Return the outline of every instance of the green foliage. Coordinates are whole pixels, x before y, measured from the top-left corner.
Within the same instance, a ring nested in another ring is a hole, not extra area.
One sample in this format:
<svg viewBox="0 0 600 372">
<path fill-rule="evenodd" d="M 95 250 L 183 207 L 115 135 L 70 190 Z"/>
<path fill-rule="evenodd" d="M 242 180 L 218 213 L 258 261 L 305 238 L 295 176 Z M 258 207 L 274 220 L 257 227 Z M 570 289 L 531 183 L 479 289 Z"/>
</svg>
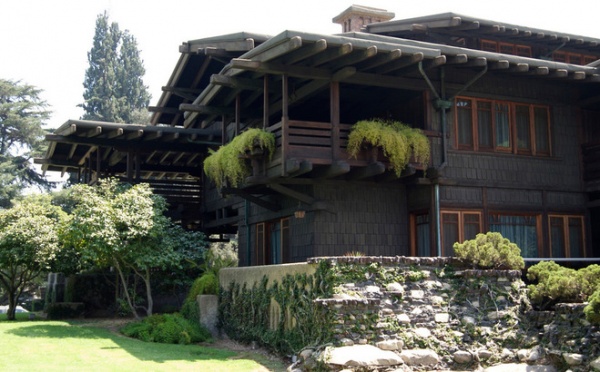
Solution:
<svg viewBox="0 0 600 372">
<path fill-rule="evenodd" d="M 33 86 L 10 80 L 0 79 L 0 207 L 9 208 L 12 200 L 28 187 L 33 186 L 48 190 L 54 185 L 39 174 L 33 166 L 32 158 L 42 154 L 45 148 L 43 124 L 50 116 L 47 103 L 40 98 L 41 91 Z"/>
<path fill-rule="evenodd" d="M 148 317 L 141 321 L 130 323 L 121 329 L 121 333 L 127 336 L 139 339 L 146 342 L 152 342 L 174 344 L 186 344 L 210 341 L 211 337 L 209 332 L 197 322 L 192 322 L 186 319 L 179 314 L 161 314 Z"/>
<path fill-rule="evenodd" d="M 279 282 L 269 283 L 266 277 L 258 283 L 249 288 L 245 284 L 233 283 L 227 288 L 220 291 L 219 297 L 219 323 L 227 334 L 242 342 L 256 341 L 263 345 L 267 345 L 281 354 L 287 354 L 300 351 L 303 347 L 320 345 L 333 341 L 331 326 L 333 321 L 331 313 L 312 302 L 318 298 L 329 298 L 332 294 L 332 288 L 330 284 L 333 277 L 326 262 L 322 262 L 313 276 L 303 274 L 287 275 Z M 269 327 L 269 313 L 271 306 L 271 298 L 276 301 L 281 311 L 281 316 L 274 330 Z M 293 309 L 292 313 L 286 309 Z M 294 318 L 290 318 L 293 312 Z"/>
<path fill-rule="evenodd" d="M 124 288 L 123 293 L 133 313 L 137 315 L 136 308 L 144 308 L 147 315 L 151 315 L 153 304 L 151 286 L 151 273 L 155 270 L 180 270 L 187 266 L 200 260 L 206 246 L 205 236 L 201 233 L 185 231 L 179 226 L 172 223 L 163 213 L 165 209 L 165 202 L 163 198 L 153 195 L 148 184 L 127 185 L 118 183 L 115 179 L 100 180 L 97 186 L 79 185 L 73 186 L 73 196 L 76 200 L 76 206 L 73 210 L 71 222 L 63 229 L 61 236 L 65 246 L 78 252 L 85 266 L 91 264 L 97 267 L 115 267 Z M 129 271 L 144 283 L 146 295 L 146 306 L 134 303 L 133 293 L 127 286 L 129 282 L 126 277 Z"/>
<path fill-rule="evenodd" d="M 8 320 L 14 319 L 14 313 L 19 297 L 25 288 L 33 283 L 43 272 L 48 270 L 53 259 L 59 249 L 58 227 L 65 219 L 65 214 L 60 208 L 50 204 L 50 198 L 46 196 L 28 196 L 12 208 L 0 211 L 0 285 L 8 297 L 9 306 L 8 313 Z"/>
<path fill-rule="evenodd" d="M 57 303 L 49 304 L 46 310 L 47 318 L 53 320 L 63 319 L 76 318 L 83 316 L 85 308 L 84 304 L 78 303 L 61 303 Z"/>
<path fill-rule="evenodd" d="M 351 157 L 356 157 L 361 150 L 366 146 L 379 147 L 383 149 L 383 153 L 387 157 L 397 177 L 399 176 L 413 156 L 415 161 L 424 166 L 428 164 L 430 156 L 430 146 L 428 138 L 419 129 L 410 127 L 399 122 L 390 122 L 378 119 L 372 120 L 363 120 L 358 122 L 353 126 L 348 138 L 347 150 Z"/>
<path fill-rule="evenodd" d="M 497 232 L 489 232 L 485 234 L 477 234 L 476 238 L 472 240 L 468 240 L 462 243 L 454 243 L 453 248 L 456 256 L 475 267 L 487 269 L 510 269 L 519 270 L 524 268 L 524 261 L 520 254 L 520 250 L 518 246 Z"/>
<path fill-rule="evenodd" d="M 250 174 L 250 168 L 245 157 L 256 149 L 266 152 L 270 159 L 275 149 L 275 138 L 272 133 L 256 128 L 250 128 L 237 136 L 228 144 L 222 146 L 216 151 L 211 151 L 209 155 L 204 161 L 204 173 L 220 188 L 227 182 L 230 186 L 235 187 L 242 183 L 246 177 Z"/>
<path fill-rule="evenodd" d="M 560 302 L 584 302 L 587 298 L 593 294 L 596 289 L 600 284 L 600 265 L 594 264 L 582 269 L 576 270 L 562 266 L 552 261 L 543 261 L 529 268 L 527 274 L 527 278 L 531 281 L 535 283 L 528 286 L 530 298 L 532 302 L 542 308 L 546 308 Z"/>
<path fill-rule="evenodd" d="M 130 123 L 140 118 L 139 110 L 146 108 L 150 100 L 150 96 L 142 80 L 145 70 L 137 48 L 136 39 L 127 31 L 121 32 L 117 23 L 113 22 L 109 26 L 109 20 L 106 12 L 97 16 L 93 45 L 88 54 L 89 66 L 85 73 L 84 88 L 84 102 L 81 106 L 85 110 L 82 119 Z"/>
<path fill-rule="evenodd" d="M 584 312 L 586 319 L 592 323 L 596 324 L 600 324 L 600 283 L 595 292 L 589 297 L 588 301 L 588 305 L 584 308 Z"/>
</svg>

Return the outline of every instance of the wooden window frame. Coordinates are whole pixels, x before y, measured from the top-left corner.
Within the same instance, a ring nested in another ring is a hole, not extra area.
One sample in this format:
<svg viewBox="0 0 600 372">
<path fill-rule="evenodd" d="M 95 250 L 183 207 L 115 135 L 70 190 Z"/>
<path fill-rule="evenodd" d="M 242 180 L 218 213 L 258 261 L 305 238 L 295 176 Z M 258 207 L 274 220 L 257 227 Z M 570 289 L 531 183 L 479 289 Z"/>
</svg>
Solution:
<svg viewBox="0 0 600 372">
<path fill-rule="evenodd" d="M 580 220 L 582 244 L 581 251 L 582 249 L 582 257 L 587 257 L 586 253 L 585 244 L 585 219 L 583 215 L 557 214 L 548 214 L 548 231 L 549 237 L 548 241 L 549 249 L 548 256 L 555 258 L 571 258 L 571 253 L 569 227 L 569 219 L 573 218 Z M 553 257 L 552 236 L 551 238 L 552 224 L 552 218 L 559 218 L 563 220 L 562 229 L 563 227 L 563 231 L 564 257 Z"/>
<path fill-rule="evenodd" d="M 441 244 L 442 256 L 447 256 L 447 252 L 445 252 L 446 238 L 443 233 L 444 229 L 444 215 L 448 215 L 450 214 L 458 216 L 457 220 L 458 230 L 458 242 L 465 242 L 465 215 L 475 215 L 478 217 L 479 225 L 479 233 L 483 232 L 483 215 L 482 211 L 476 210 L 464 210 L 446 209 L 440 211 L 440 224 Z"/>
<path fill-rule="evenodd" d="M 558 51 L 553 53 L 552 54 L 552 60 L 554 61 L 573 64 L 582 65 L 586 65 L 600 59 L 600 57 L 578 53 L 562 51 Z M 574 61 L 575 59 L 579 59 L 579 61 Z"/>
<path fill-rule="evenodd" d="M 455 97 L 454 105 L 455 109 L 454 118 L 455 122 L 454 131 L 455 138 L 454 140 L 455 148 L 461 150 L 470 150 L 480 152 L 490 152 L 509 153 L 523 155 L 551 157 L 552 151 L 550 115 L 549 106 L 545 105 L 534 104 L 500 100 L 483 99 L 463 96 Z M 480 147 L 479 140 L 479 126 L 478 117 L 480 110 L 478 105 L 483 102 L 490 103 L 491 109 L 491 129 L 492 147 Z M 472 138 L 471 144 L 464 144 L 459 142 L 459 111 L 462 110 L 459 105 L 459 101 L 468 101 L 470 104 L 470 119 Z M 497 117 L 498 109 L 497 105 L 508 106 L 509 143 L 509 147 L 498 146 L 497 129 L 498 124 Z M 529 147 L 525 148 L 519 147 L 519 143 L 517 121 L 517 107 L 527 107 L 528 111 L 528 118 L 529 126 L 528 130 L 529 138 Z M 538 144 L 536 133 L 537 124 L 536 117 L 536 109 L 544 109 L 546 113 L 546 123 L 547 143 L 548 151 L 537 151 Z"/>
<path fill-rule="evenodd" d="M 543 257 L 543 243 L 544 237 L 542 227 L 542 215 L 539 213 L 527 213 L 523 212 L 503 211 L 490 211 L 487 215 L 486 228 L 491 231 L 490 228 L 491 223 L 490 221 L 493 216 L 512 216 L 531 217 L 535 218 L 535 225 L 537 240 L 537 248 L 536 246 L 537 253 L 537 257 Z M 531 258 L 536 258 L 535 256 Z"/>
<path fill-rule="evenodd" d="M 430 250 L 431 255 L 435 254 L 434 250 L 433 241 L 434 240 L 431 232 L 432 230 L 432 216 L 429 212 L 429 210 L 422 210 L 420 211 L 412 212 L 409 217 L 409 221 L 410 235 L 409 233 L 410 241 L 410 248 L 411 256 L 416 257 L 418 256 L 417 237 L 417 218 L 421 216 L 428 216 L 429 234 L 428 232 Z"/>
<path fill-rule="evenodd" d="M 480 39 L 480 50 L 484 51 L 521 56 L 526 57 L 532 57 L 532 50 L 531 46 L 506 42 L 499 42 L 487 39 Z"/>
</svg>

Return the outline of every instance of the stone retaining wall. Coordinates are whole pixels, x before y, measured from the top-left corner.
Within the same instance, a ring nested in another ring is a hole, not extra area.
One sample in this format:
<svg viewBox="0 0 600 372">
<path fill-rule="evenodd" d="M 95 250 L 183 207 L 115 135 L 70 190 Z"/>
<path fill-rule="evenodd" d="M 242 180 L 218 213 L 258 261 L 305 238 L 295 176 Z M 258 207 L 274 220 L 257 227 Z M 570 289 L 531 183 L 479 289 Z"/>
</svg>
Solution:
<svg viewBox="0 0 600 372">
<path fill-rule="evenodd" d="M 393 368 L 439 370 L 472 370 L 507 364 L 514 370 L 514 365 L 539 366 L 548 371 L 558 370 L 587 371 L 600 364 L 600 330 L 584 321 L 582 305 L 558 305 L 556 312 L 534 312 L 529 304 L 520 271 L 484 270 L 472 270 L 451 258 L 373 257 L 324 257 L 309 259 L 308 266 L 316 267 L 325 261 L 328 265 L 332 296 L 328 298 L 317 298 L 313 303 L 331 318 L 331 343 L 326 347 L 309 347 L 297 355 L 298 360 L 292 369 L 311 370 L 328 366 L 333 369 L 349 368 L 378 369 Z"/>
</svg>

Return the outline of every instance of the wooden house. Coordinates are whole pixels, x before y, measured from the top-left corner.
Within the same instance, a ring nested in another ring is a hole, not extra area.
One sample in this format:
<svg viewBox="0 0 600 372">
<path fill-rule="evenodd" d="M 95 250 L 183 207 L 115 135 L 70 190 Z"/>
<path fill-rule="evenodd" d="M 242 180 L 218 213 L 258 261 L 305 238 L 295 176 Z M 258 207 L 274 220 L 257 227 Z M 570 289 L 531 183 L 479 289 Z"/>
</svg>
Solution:
<svg viewBox="0 0 600 372">
<path fill-rule="evenodd" d="M 85 183 L 111 174 L 132 182 L 149 182 L 171 204 L 170 214 L 184 225 L 213 234 L 238 234 L 240 266 L 306 261 L 307 257 L 341 255 L 356 251 L 371 255 L 451 256 L 453 243 L 472 238 L 479 232 L 498 231 L 519 245 L 525 258 L 578 262 L 595 261 L 600 255 L 600 39 L 525 27 L 450 13 L 400 20 L 382 9 L 354 6 L 333 19 L 343 25 L 343 32 L 332 36 L 288 30 L 272 37 L 244 32 L 184 42 L 180 47 L 181 55 L 153 111 L 151 126 L 76 121 L 69 121 L 47 138 L 51 145 L 46 157 L 38 160 L 46 171 L 77 172 Z M 375 118 L 400 121 L 423 131 L 431 143 L 431 160 L 426 167 L 410 164 L 399 177 L 391 171 L 385 155 L 349 157 L 346 146 L 351 126 L 358 121 Z M 218 189 L 201 171 L 204 157 L 250 127 L 262 128 L 276 135 L 276 148 L 272 157 L 258 156 L 250 160 L 252 174 L 236 187 L 226 185 Z"/>
</svg>

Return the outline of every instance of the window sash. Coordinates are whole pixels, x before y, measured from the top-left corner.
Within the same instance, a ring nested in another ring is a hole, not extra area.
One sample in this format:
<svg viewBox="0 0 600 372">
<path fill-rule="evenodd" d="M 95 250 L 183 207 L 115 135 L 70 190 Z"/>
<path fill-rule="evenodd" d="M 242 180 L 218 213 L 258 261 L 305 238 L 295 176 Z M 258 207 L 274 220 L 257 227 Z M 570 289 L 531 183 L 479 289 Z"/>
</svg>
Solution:
<svg viewBox="0 0 600 372">
<path fill-rule="evenodd" d="M 481 212 L 477 211 L 441 211 L 441 225 L 442 235 L 441 239 L 442 243 L 442 256 L 453 256 L 454 252 L 453 247 L 454 243 L 458 242 L 462 243 L 466 240 L 474 239 L 478 233 L 482 232 Z"/>
<path fill-rule="evenodd" d="M 549 156 L 551 152 L 549 110 L 548 106 L 525 104 L 511 102 L 480 99 L 473 99 L 459 96 L 456 100 L 456 148 L 465 150 L 507 152 L 539 156 Z"/>
<path fill-rule="evenodd" d="M 585 257 L 585 251 L 584 246 L 585 242 L 583 216 L 561 215 L 549 215 L 550 246 L 550 251 L 551 257 L 558 258 L 578 258 Z"/>
<path fill-rule="evenodd" d="M 521 249 L 521 255 L 528 258 L 539 257 L 539 245 L 541 234 L 541 227 L 539 223 L 540 215 L 519 215 L 492 213 L 489 216 L 489 230 L 493 232 L 498 232 L 515 244 Z"/>
</svg>

